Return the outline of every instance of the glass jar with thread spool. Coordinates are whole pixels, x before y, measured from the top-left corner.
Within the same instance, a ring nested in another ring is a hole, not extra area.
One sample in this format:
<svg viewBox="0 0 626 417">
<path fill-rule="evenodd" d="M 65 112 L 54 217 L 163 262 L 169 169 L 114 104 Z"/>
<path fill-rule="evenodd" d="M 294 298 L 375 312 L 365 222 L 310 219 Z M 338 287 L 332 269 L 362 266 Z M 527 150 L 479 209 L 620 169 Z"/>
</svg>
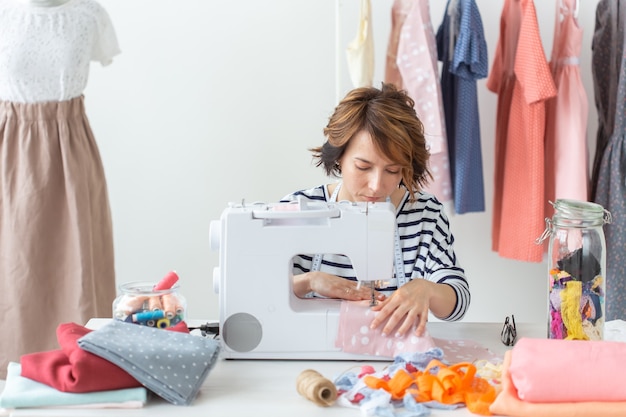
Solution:
<svg viewBox="0 0 626 417">
<path fill-rule="evenodd" d="M 603 226 L 611 222 L 611 214 L 599 204 L 567 199 L 557 199 L 555 203 L 550 202 L 555 210 L 552 219 L 546 218 L 546 230 L 537 240 L 538 245 L 549 238 L 548 257 L 548 338 L 553 339 L 588 340 L 603 340 L 604 336 L 606 277 L 606 245 Z"/>
<path fill-rule="evenodd" d="M 163 329 L 172 327 L 185 320 L 187 305 L 186 300 L 179 291 L 180 287 L 177 283 L 166 289 L 155 289 L 155 283 L 147 282 L 130 282 L 119 286 L 121 292 L 113 302 L 113 319 Z"/>
</svg>

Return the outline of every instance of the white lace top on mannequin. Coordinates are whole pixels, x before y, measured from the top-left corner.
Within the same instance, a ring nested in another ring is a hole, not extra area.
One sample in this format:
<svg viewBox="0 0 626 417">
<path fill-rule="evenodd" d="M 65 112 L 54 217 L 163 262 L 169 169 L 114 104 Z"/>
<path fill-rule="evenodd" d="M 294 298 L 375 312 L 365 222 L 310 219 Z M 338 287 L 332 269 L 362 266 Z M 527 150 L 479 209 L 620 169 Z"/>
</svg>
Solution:
<svg viewBox="0 0 626 417">
<path fill-rule="evenodd" d="M 0 0 L 0 100 L 27 103 L 67 100 L 81 95 L 87 84 L 90 61 L 97 61 L 104 65 L 111 63 L 113 57 L 120 52 L 115 32 L 108 14 L 103 7 L 94 0 Z"/>
</svg>

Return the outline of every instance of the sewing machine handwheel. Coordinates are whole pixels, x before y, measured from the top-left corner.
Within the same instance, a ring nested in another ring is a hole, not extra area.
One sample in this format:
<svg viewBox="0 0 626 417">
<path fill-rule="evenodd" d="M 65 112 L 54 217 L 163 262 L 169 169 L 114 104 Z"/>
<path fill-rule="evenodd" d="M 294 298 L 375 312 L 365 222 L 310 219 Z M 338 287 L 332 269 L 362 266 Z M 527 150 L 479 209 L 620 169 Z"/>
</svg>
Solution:
<svg viewBox="0 0 626 417">
<path fill-rule="evenodd" d="M 222 332 L 222 336 L 227 346 L 233 350 L 239 352 L 248 352 L 253 350 L 260 344 L 262 337 L 262 327 L 260 322 L 253 315 L 246 313 L 237 313 L 228 317 L 223 324 Z"/>
</svg>

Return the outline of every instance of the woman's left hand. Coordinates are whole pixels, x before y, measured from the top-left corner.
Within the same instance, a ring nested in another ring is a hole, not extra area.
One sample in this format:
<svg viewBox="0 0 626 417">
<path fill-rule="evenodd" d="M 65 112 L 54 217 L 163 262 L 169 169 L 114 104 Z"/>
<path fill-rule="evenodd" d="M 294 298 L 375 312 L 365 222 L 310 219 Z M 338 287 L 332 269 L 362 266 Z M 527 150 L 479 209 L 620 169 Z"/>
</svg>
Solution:
<svg viewBox="0 0 626 417">
<path fill-rule="evenodd" d="M 425 331 L 428 318 L 430 301 L 433 285 L 438 285 L 423 279 L 413 279 L 399 288 L 390 296 L 385 300 L 372 307 L 372 310 L 378 312 L 370 326 L 372 329 L 376 328 L 388 319 L 382 331 L 383 335 L 389 335 L 402 336 L 415 325 L 415 335 L 422 336 Z"/>
</svg>

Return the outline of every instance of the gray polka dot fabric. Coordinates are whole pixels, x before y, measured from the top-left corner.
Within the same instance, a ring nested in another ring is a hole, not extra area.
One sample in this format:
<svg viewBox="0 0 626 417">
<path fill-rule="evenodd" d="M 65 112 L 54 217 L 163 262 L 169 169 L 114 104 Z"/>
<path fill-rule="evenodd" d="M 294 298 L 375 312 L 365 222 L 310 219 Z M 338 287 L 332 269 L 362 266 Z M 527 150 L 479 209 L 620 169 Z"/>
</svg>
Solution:
<svg viewBox="0 0 626 417">
<path fill-rule="evenodd" d="M 175 405 L 189 405 L 196 396 L 201 386 L 213 367 L 219 356 L 220 348 L 219 342 L 210 338 L 118 321 L 112 321 L 101 328 L 89 333 L 78 340 L 78 345 L 83 349 L 115 364 L 126 371 L 151 391 Z"/>
</svg>

